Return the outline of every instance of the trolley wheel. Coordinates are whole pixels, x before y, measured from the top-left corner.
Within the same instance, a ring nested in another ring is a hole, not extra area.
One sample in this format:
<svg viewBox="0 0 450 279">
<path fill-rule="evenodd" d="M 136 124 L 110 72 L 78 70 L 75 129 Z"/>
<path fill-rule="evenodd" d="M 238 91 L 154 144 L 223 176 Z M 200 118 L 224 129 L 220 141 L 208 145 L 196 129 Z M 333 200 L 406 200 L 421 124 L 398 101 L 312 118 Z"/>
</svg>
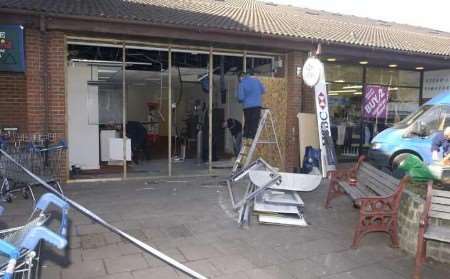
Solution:
<svg viewBox="0 0 450 279">
<path fill-rule="evenodd" d="M 22 195 L 24 199 L 28 199 L 29 197 L 29 195 L 27 189 L 23 189 L 22 191 Z"/>
<path fill-rule="evenodd" d="M 11 203 L 12 202 L 12 198 L 11 195 L 7 195 L 5 199 L 7 203 Z"/>
</svg>

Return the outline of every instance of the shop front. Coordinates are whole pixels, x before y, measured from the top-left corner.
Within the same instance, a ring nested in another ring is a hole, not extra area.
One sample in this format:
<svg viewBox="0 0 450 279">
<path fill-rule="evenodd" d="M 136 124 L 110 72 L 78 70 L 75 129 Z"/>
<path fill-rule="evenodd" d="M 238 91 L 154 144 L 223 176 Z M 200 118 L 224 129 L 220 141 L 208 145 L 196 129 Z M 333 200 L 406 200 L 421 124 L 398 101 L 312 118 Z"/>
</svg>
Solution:
<svg viewBox="0 0 450 279">
<path fill-rule="evenodd" d="M 400 121 L 413 112 L 417 110 L 422 101 L 421 91 L 421 82 L 423 74 L 422 70 L 411 70 L 399 69 L 397 65 L 392 64 L 385 67 L 378 67 L 370 66 L 367 61 L 361 61 L 357 64 L 351 64 L 341 63 L 329 57 L 325 67 L 329 98 L 330 111 L 332 126 L 332 136 L 335 142 L 338 155 L 340 161 L 353 160 L 368 148 L 371 141 L 378 133 Z"/>
</svg>

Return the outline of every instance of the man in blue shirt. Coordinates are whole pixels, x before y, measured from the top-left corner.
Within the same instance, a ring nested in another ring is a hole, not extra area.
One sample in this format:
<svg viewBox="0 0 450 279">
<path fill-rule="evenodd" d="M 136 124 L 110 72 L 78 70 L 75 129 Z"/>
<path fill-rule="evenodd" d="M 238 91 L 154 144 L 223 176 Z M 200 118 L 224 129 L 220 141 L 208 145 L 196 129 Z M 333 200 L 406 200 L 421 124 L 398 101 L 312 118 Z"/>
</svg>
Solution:
<svg viewBox="0 0 450 279">
<path fill-rule="evenodd" d="M 259 125 L 262 103 L 262 95 L 266 92 L 264 85 L 255 77 L 242 72 L 239 76 L 239 84 L 236 96 L 239 102 L 243 105 L 244 119 L 244 129 L 242 145 L 237 162 L 240 167 L 245 163 L 248 151 L 256 134 Z"/>
<path fill-rule="evenodd" d="M 443 154 L 443 158 L 447 157 L 448 154 L 449 156 L 450 150 L 450 127 L 448 127 L 442 132 L 440 132 L 434 136 L 432 143 L 432 149 L 431 147 L 432 155 L 432 159 L 436 161 L 437 160 L 439 160 L 439 154 L 440 148 L 442 148 Z"/>
<path fill-rule="evenodd" d="M 262 104 L 262 95 L 266 92 L 264 85 L 255 76 L 249 75 L 245 73 L 241 73 L 238 80 L 240 80 L 238 90 L 236 94 L 239 102 L 243 105 L 244 116 L 245 120 L 243 137 L 249 139 L 254 139 L 259 123 Z"/>
</svg>

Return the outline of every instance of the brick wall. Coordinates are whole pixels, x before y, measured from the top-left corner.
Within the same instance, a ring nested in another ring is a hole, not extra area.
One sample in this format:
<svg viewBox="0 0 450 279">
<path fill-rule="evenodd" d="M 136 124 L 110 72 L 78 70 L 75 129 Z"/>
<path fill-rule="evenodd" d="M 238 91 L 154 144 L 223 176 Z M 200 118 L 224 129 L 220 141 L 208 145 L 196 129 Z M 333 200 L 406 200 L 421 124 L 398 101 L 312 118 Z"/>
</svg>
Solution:
<svg viewBox="0 0 450 279">
<path fill-rule="evenodd" d="M 285 164 L 286 171 L 292 171 L 299 166 L 299 136 L 297 115 L 300 111 L 301 113 L 303 93 L 303 84 L 302 79 L 297 77 L 297 67 L 302 67 L 307 53 L 299 52 L 290 52 L 287 56 L 287 99 L 286 132 L 285 131 L 286 139 Z"/>
<path fill-rule="evenodd" d="M 26 126 L 27 119 L 26 102 L 26 98 L 25 75 L 22 73 L 10 73 L 0 72 L 0 127 L 17 127 L 21 131 L 26 132 L 27 124 Z"/>
<path fill-rule="evenodd" d="M 423 211 L 424 203 L 424 199 L 418 195 L 406 189 L 403 194 L 398 215 L 400 248 L 413 255 L 416 255 L 416 248 L 417 244 L 419 223 L 420 217 Z M 441 262 L 450 263 L 450 244 L 433 241 L 428 242 L 427 256 Z M 450 222 L 438 224 L 434 219 L 430 221 L 442 226 L 450 227 Z"/>
</svg>

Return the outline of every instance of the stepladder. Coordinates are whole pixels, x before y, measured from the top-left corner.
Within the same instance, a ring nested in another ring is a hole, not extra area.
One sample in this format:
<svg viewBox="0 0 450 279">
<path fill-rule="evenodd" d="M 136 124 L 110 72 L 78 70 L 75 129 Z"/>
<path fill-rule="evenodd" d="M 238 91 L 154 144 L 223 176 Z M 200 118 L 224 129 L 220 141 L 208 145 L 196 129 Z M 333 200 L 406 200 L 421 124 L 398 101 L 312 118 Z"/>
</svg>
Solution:
<svg viewBox="0 0 450 279">
<path fill-rule="evenodd" d="M 231 182 L 233 176 L 238 175 L 238 173 L 243 172 L 248 168 L 253 168 L 252 159 L 253 161 L 254 154 L 258 147 L 265 145 L 271 145 L 275 147 L 276 151 L 274 151 L 278 156 L 281 165 L 283 162 L 281 150 L 272 113 L 270 109 L 265 108 L 261 110 L 261 115 L 256 133 L 254 139 L 244 139 L 241 149 L 232 169 L 231 178 L 227 180 L 227 185 L 234 210 L 239 210 L 239 214 L 238 221 L 240 225 L 248 224 L 250 222 L 251 208 L 250 210 L 251 202 L 259 191 L 252 183 L 248 183 L 245 196 L 244 202 L 236 204 L 234 199 Z M 263 162 L 267 167 L 268 165 L 263 159 L 258 159 L 256 162 Z"/>
<path fill-rule="evenodd" d="M 235 162 L 232 169 L 232 174 L 236 173 L 239 169 L 248 166 L 250 162 L 252 162 L 255 151 L 259 146 L 264 145 L 274 145 L 280 161 L 280 164 L 282 164 L 282 155 L 273 117 L 271 110 L 264 107 L 261 111 L 261 115 L 257 130 L 254 139 L 244 139 L 239 153 Z"/>
</svg>

